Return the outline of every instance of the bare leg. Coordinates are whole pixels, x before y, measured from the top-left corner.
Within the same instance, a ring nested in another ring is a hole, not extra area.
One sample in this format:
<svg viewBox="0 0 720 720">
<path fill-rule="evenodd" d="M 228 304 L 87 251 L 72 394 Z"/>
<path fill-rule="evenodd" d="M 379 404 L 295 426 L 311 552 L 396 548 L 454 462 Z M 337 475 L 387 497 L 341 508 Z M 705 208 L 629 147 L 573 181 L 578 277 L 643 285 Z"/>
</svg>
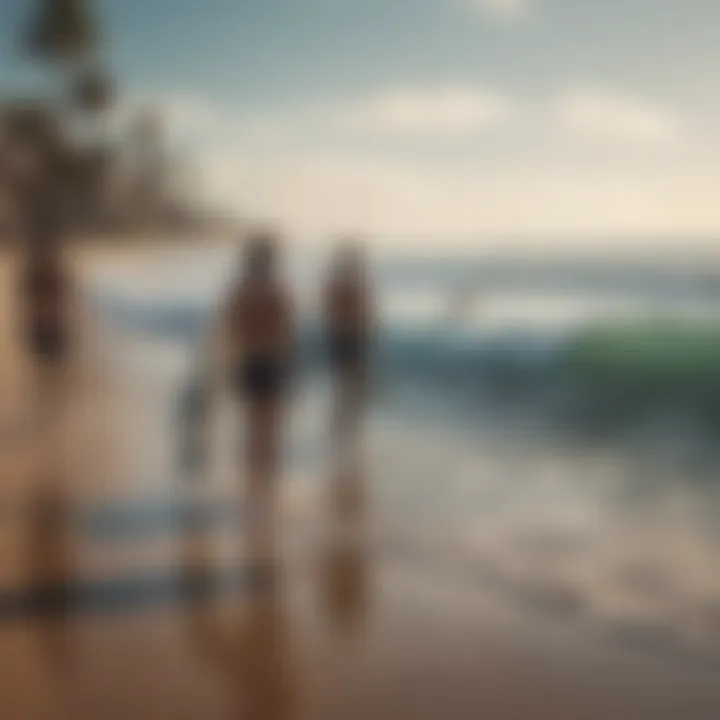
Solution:
<svg viewBox="0 0 720 720">
<path fill-rule="evenodd" d="M 59 399 L 61 386 L 61 372 L 56 366 L 38 365 L 37 380 L 37 384 L 38 398 L 44 410 L 56 407 Z"/>
<path fill-rule="evenodd" d="M 35 359 L 35 392 L 38 417 L 41 422 L 53 419 L 63 407 L 67 398 L 68 392 L 69 373 L 66 361 L 62 360 L 47 362 L 40 359 Z"/>
<path fill-rule="evenodd" d="M 335 407 L 335 426 L 341 441 L 351 439 L 357 434 L 363 411 L 365 398 L 365 375 L 362 369 L 354 368 L 347 370 L 340 375 L 337 380 Z"/>
<path fill-rule="evenodd" d="M 279 444 L 280 430 L 279 425 L 280 403 L 275 399 L 253 402 L 248 406 L 247 457 L 247 477 L 251 515 L 251 521 L 254 525 L 253 536 L 254 543 L 262 554 L 273 554 L 275 498 L 274 488 L 279 459 Z"/>
<path fill-rule="evenodd" d="M 252 402 L 248 409 L 248 441 L 247 452 L 250 487 L 266 486 L 271 483 L 277 470 L 278 458 L 279 423 L 279 402 L 274 400 Z"/>
</svg>

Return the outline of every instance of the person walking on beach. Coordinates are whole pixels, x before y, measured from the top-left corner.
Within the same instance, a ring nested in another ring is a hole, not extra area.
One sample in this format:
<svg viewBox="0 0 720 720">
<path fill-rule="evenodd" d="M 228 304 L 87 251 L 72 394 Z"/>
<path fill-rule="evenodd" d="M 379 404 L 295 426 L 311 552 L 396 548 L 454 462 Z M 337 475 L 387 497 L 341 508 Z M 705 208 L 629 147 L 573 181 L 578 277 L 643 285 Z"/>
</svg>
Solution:
<svg viewBox="0 0 720 720">
<path fill-rule="evenodd" d="M 243 274 L 231 292 L 229 303 L 225 311 L 226 333 L 231 361 L 231 378 L 237 396 L 245 406 L 247 427 L 246 448 L 248 483 L 252 502 L 259 502 L 261 508 L 265 507 L 272 496 L 272 482 L 276 474 L 280 451 L 279 444 L 283 408 L 294 345 L 294 327 L 292 302 L 277 272 L 278 241 L 273 235 L 266 233 L 252 235 L 246 242 Z"/>
<path fill-rule="evenodd" d="M 36 371 L 40 401 L 49 405 L 58 399 L 57 394 L 61 389 L 71 349 L 71 331 L 74 291 L 72 278 L 61 246 L 51 234 L 43 232 L 42 236 L 36 237 L 28 250 L 21 278 L 21 290 L 26 351 Z"/>
<path fill-rule="evenodd" d="M 358 244 L 347 240 L 336 252 L 325 291 L 325 317 L 327 337 L 327 349 L 335 386 L 335 426 L 342 439 L 355 433 L 361 417 L 367 388 L 368 354 L 374 323 L 371 295 L 367 278 L 365 258 Z"/>
</svg>

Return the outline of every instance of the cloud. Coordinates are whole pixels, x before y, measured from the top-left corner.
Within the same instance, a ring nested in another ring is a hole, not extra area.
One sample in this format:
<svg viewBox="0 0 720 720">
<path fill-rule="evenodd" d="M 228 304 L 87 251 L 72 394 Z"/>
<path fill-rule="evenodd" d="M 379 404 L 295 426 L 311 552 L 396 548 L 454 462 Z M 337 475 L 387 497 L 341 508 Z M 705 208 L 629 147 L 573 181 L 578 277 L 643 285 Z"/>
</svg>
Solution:
<svg viewBox="0 0 720 720">
<path fill-rule="evenodd" d="M 549 126 L 547 106 L 527 104 L 525 119 L 519 104 L 497 93 L 471 86 L 389 91 L 360 100 L 289 107 L 283 112 L 234 113 L 224 104 L 210 105 L 200 97 L 168 94 L 155 98 L 176 130 L 202 137 L 198 147 L 204 194 L 245 217 L 277 219 L 293 233 L 318 238 L 346 231 L 366 232 L 369 236 L 437 237 L 518 234 L 702 232 L 720 228 L 720 211 L 713 192 L 720 181 L 716 160 L 720 144 L 705 144 L 701 155 L 693 152 L 693 142 L 676 145 L 683 152 L 638 154 L 629 163 L 626 148 L 666 146 L 682 137 L 683 123 L 672 110 L 616 92 L 575 89 L 552 101 Z M 425 151 L 434 141 L 461 136 L 470 156 Z M 492 135 L 492 143 L 482 134 L 490 129 L 511 129 L 510 135 Z M 410 146 L 400 141 L 410 136 L 424 141 Z M 579 144 L 565 142 L 568 136 L 580 139 Z M 378 136 L 382 143 L 364 142 Z M 622 151 L 608 152 L 609 144 Z"/>
<path fill-rule="evenodd" d="M 343 128 L 387 135 L 463 135 L 484 130 L 507 121 L 513 115 L 513 104 L 507 99 L 497 94 L 470 87 L 449 87 L 445 88 L 415 90 L 409 89 L 392 91 L 368 100 L 341 108 L 334 114 L 336 122 Z"/>
<path fill-rule="evenodd" d="M 206 174 L 216 195 L 249 217 L 279 218 L 290 232 L 319 239 L 348 229 L 377 237 L 402 236 L 421 243 L 423 236 L 436 243 L 439 238 L 537 234 L 582 237 L 595 234 L 705 233 L 720 227 L 720 212 L 713 193 L 720 179 L 718 170 L 676 163 L 671 158 L 658 167 L 629 167 L 622 161 L 604 168 L 557 160 L 554 164 L 509 162 L 499 168 L 467 163 L 461 166 L 348 152 L 251 153 L 239 147 L 235 154 L 219 153 Z"/>
<path fill-rule="evenodd" d="M 563 130 L 574 135 L 595 141 L 653 145 L 667 145 L 676 142 L 681 136 L 682 124 L 678 115 L 671 110 L 653 102 L 614 91 L 593 89 L 573 89 L 566 93 L 558 102 L 555 109 L 556 119 Z"/>
<path fill-rule="evenodd" d="M 110 121 L 112 131 L 125 132 L 134 120 L 145 113 L 156 114 L 167 136 L 174 140 L 199 140 L 217 134 L 226 123 L 227 117 L 213 102 L 199 95 L 179 92 L 166 91 L 158 93 L 135 92 L 123 97 L 113 112 Z"/>
<path fill-rule="evenodd" d="M 526 16 L 530 9 L 533 0 L 464 0 L 467 4 L 493 17 L 504 20 L 516 20 Z"/>
</svg>

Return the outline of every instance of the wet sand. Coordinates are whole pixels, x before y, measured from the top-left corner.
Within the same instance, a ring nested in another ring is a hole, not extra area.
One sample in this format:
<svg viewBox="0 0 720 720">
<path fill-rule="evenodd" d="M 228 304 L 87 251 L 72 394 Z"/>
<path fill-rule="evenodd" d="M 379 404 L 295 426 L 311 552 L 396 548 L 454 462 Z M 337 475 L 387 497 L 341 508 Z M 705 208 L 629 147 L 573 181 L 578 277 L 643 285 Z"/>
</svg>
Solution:
<svg viewBox="0 0 720 720">
<path fill-rule="evenodd" d="M 243 520 L 231 461 L 218 469 L 219 480 L 201 488 L 184 485 L 173 470 L 171 428 L 162 394 L 143 373 L 141 363 L 119 361 L 107 348 L 123 340 L 102 327 L 103 349 L 81 365 L 66 416 L 21 441 L 3 440 L 0 527 L 0 694 L 3 720 L 45 719 L 184 718 L 315 719 L 478 718 L 520 720 L 609 718 L 711 720 L 720 717 L 719 666 L 668 658 L 653 650 L 640 652 L 595 636 L 573 620 L 571 607 L 550 616 L 502 600 L 480 564 L 452 562 L 452 544 L 396 521 L 373 488 L 394 478 L 381 476 L 384 467 L 357 462 L 334 468 L 329 459 L 303 470 L 291 465 L 281 489 L 280 533 L 272 571 L 258 561 L 253 534 Z M 4 414 L 15 415 L 27 396 L 18 380 L 25 368 L 10 341 L 0 343 Z M 8 304 L 4 303 L 0 328 L 9 331 Z M 315 482 L 301 482 L 296 475 L 319 473 Z M 201 505 L 214 511 L 204 515 L 188 511 Z M 83 346 L 97 351 L 97 340 Z"/>
</svg>

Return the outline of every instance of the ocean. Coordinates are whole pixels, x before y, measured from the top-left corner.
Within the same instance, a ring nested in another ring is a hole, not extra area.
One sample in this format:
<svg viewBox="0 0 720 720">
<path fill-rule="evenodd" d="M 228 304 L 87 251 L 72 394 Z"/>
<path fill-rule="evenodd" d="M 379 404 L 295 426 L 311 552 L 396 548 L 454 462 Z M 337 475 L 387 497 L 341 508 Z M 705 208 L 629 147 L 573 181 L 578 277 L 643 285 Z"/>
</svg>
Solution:
<svg viewBox="0 0 720 720">
<path fill-rule="evenodd" d="M 604 425 L 593 422 L 593 412 L 578 413 L 573 401 L 584 394 L 576 382 L 567 382 L 567 359 L 577 338 L 592 327 L 615 324 L 713 327 L 720 316 L 720 285 L 708 265 L 593 259 L 393 255 L 388 253 L 373 260 L 372 274 L 381 320 L 374 356 L 375 388 L 368 420 L 367 480 L 377 521 L 402 533 L 423 559 L 484 585 L 525 610 L 576 620 L 605 638 L 686 662 L 720 662 L 720 523 L 720 459 L 715 449 L 713 425 L 672 401 L 661 411 L 656 403 L 637 423 L 624 423 L 615 415 Z M 174 484 L 179 404 L 210 321 L 237 264 L 232 249 L 194 248 L 162 251 L 133 266 L 111 265 L 85 278 L 91 304 L 116 337 L 112 355 L 127 379 L 129 412 L 136 417 L 133 476 L 139 492 L 154 492 Z M 285 271 L 298 302 L 301 344 L 298 391 L 288 432 L 286 467 L 287 484 L 312 489 L 327 474 L 329 386 L 323 358 L 318 300 L 325 259 L 311 252 L 289 258 Z M 227 478 L 233 474 L 232 430 L 225 430 L 222 467 Z M 165 429 L 162 438 L 147 438 L 142 419 Z"/>
<path fill-rule="evenodd" d="M 373 363 L 386 410 L 398 410 L 406 403 L 429 400 L 446 413 L 468 416 L 501 412 L 492 399 L 498 395 L 503 406 L 520 400 L 525 415 L 541 405 L 546 414 L 571 393 L 566 360 L 582 335 L 592 328 L 673 326 L 713 328 L 720 317 L 720 277 L 707 262 L 626 259 L 606 257 L 576 258 L 529 256 L 417 255 L 384 253 L 373 259 L 371 269 L 380 321 Z M 125 332 L 190 358 L 202 346 L 203 338 L 237 264 L 232 248 L 189 248 L 150 255 L 141 266 L 107 268 L 89 281 L 88 294 L 101 313 Z M 323 354 L 319 304 L 325 258 L 316 251 L 297 251 L 286 260 L 285 274 L 297 301 L 300 344 L 299 362 L 303 373 L 322 372 Z"/>
</svg>

